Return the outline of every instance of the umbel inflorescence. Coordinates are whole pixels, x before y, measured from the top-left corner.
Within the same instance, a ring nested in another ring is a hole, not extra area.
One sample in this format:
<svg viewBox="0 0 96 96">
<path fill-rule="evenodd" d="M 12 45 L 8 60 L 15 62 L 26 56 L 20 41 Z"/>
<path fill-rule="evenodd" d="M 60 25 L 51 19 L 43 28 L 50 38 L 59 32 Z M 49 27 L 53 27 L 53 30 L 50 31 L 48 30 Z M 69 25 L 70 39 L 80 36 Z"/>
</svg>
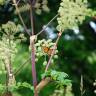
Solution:
<svg viewBox="0 0 96 96">
<path fill-rule="evenodd" d="M 67 29 L 65 28 L 70 29 L 73 27 L 78 26 L 78 24 L 82 24 L 82 23 L 85 18 L 85 16 L 86 16 L 90 13 L 91 9 L 88 9 L 88 4 L 87 0 L 62 0 L 62 1 L 59 8 L 58 13 L 59 13 L 59 17 L 57 18 L 58 24 L 57 29 L 60 31 L 64 31 L 64 29 Z"/>
<path fill-rule="evenodd" d="M 36 0 L 36 3 L 34 7 L 35 8 L 35 12 L 39 15 L 43 12 L 41 11 L 47 12 L 51 11 L 50 10 L 48 6 L 48 0 Z M 20 5 L 18 4 L 19 5 L 18 8 L 20 13 L 23 12 L 30 10 L 30 6 L 28 2 L 27 4 L 25 0 L 25 3 L 24 0 L 22 4 L 20 1 L 21 4 Z M 17 11 L 15 9 L 15 14 L 17 14 Z"/>
<path fill-rule="evenodd" d="M 17 26 L 14 22 L 9 21 L 5 24 L 2 24 L 1 28 L 0 26 L 0 34 L 3 34 L 1 35 L 0 36 L 1 36 L 0 39 L 0 62 L 2 66 L 3 64 L 2 60 L 8 62 L 6 61 L 10 56 L 10 58 L 13 63 L 14 59 L 15 55 L 16 55 L 17 51 L 16 45 L 20 43 L 20 41 L 24 39 L 25 38 L 23 34 L 24 33 L 20 33 L 18 38 L 17 39 L 15 35 L 20 32 L 21 32 L 22 27 L 19 23 Z M 5 70 L 4 67 L 3 69 Z"/>
<path fill-rule="evenodd" d="M 36 63 L 40 58 L 40 57 L 44 56 L 45 59 L 44 60 L 43 65 L 45 66 L 47 63 L 47 57 L 51 58 L 50 57 L 51 55 L 53 50 L 54 50 L 53 48 L 54 44 L 51 39 L 47 40 L 43 39 L 42 40 L 38 40 L 38 41 L 35 45 L 35 47 L 36 51 L 35 49 L 36 55 Z M 55 53 L 52 60 L 51 59 L 51 63 L 54 63 L 54 59 L 55 61 L 58 57 L 57 52 L 58 54 L 58 50 L 56 49 L 55 49 Z"/>
</svg>

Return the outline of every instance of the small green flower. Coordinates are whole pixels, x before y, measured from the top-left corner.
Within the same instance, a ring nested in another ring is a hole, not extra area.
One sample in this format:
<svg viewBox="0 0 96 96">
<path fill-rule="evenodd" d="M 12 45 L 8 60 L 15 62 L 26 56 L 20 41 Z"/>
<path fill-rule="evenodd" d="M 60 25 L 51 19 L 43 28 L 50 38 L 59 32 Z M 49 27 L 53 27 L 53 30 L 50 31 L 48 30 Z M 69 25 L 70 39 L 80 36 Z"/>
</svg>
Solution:
<svg viewBox="0 0 96 96">
<path fill-rule="evenodd" d="M 40 43 L 36 43 L 35 46 L 40 46 Z"/>
<path fill-rule="evenodd" d="M 57 19 L 58 23 L 57 30 L 61 32 L 63 32 L 65 28 L 66 29 L 70 29 L 75 26 L 77 26 L 83 22 L 85 18 L 85 16 L 89 15 L 90 17 L 90 10 L 88 10 L 88 4 L 87 0 L 62 0 L 60 4 L 59 11 L 58 9 L 59 17 Z"/>
<path fill-rule="evenodd" d="M 51 63 L 54 63 L 54 59 L 52 57 Z"/>
<path fill-rule="evenodd" d="M 58 55 L 54 55 L 54 59 L 58 59 Z"/>
<path fill-rule="evenodd" d="M 35 60 L 37 63 L 38 59 L 38 58 L 36 58 Z"/>
<path fill-rule="evenodd" d="M 37 47 L 39 48 L 36 50 L 41 51 L 42 50 L 41 47 Z"/>
<path fill-rule="evenodd" d="M 40 40 L 35 45 L 36 58 L 38 58 L 39 59 L 40 57 L 45 56 L 44 62 L 43 65 L 46 65 L 47 60 L 46 60 L 46 55 L 47 57 L 50 57 L 51 53 L 53 51 L 53 48 L 55 43 L 53 43 L 51 39 L 45 40 L 45 39 Z M 58 50 L 57 49 L 55 50 L 55 54 L 53 56 L 52 60 L 51 60 L 51 63 L 53 63 L 55 58 L 58 58 L 55 55 L 58 53 Z M 55 56 L 55 58 L 54 57 Z M 48 53 L 49 52 L 49 53 Z M 50 53 L 50 54 L 49 53 Z"/>
<path fill-rule="evenodd" d="M 36 53 L 36 56 L 40 56 L 40 54 L 38 53 Z"/>
<path fill-rule="evenodd" d="M 45 67 L 47 65 L 47 61 L 44 61 L 43 64 Z"/>
</svg>

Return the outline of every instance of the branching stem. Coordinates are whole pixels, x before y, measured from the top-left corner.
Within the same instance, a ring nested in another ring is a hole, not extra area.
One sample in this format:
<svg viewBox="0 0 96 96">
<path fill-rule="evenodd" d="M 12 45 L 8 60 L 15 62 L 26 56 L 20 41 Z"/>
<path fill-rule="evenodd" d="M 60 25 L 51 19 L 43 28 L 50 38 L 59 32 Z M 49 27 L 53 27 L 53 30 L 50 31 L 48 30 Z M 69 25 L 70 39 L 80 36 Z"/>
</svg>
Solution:
<svg viewBox="0 0 96 96">
<path fill-rule="evenodd" d="M 41 31 L 36 34 L 37 36 L 41 34 L 53 21 L 57 18 L 59 14 L 56 14 L 47 24 Z"/>
<path fill-rule="evenodd" d="M 46 66 L 45 71 L 46 72 L 48 70 L 49 66 L 51 63 L 52 57 L 54 56 L 57 45 L 58 42 L 62 34 L 63 33 L 58 33 L 61 35 L 58 35 L 58 37 L 54 45 L 52 53 Z"/>
<path fill-rule="evenodd" d="M 35 89 L 37 85 L 37 81 L 36 72 L 35 59 L 35 52 L 34 43 L 34 39 L 33 42 L 31 38 L 33 38 L 31 37 L 30 36 L 30 40 L 31 54 L 31 58 L 32 66 L 32 70 L 33 84 L 35 92 L 34 90 L 34 96 L 38 96 L 38 94 L 36 90 Z M 34 23 L 33 12 L 34 10 L 32 5 L 31 0 L 30 1 L 30 12 L 31 26 L 32 32 L 32 36 L 34 35 Z"/>
</svg>

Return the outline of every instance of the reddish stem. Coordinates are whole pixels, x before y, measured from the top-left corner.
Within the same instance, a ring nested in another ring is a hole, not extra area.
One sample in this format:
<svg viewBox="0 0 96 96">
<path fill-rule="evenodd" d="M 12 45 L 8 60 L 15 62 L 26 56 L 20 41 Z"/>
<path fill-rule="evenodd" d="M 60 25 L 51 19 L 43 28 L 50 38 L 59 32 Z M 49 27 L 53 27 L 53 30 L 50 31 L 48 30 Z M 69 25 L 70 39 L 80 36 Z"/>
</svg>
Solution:
<svg viewBox="0 0 96 96">
<path fill-rule="evenodd" d="M 35 89 L 37 85 L 37 80 L 36 73 L 35 60 L 35 53 L 34 42 L 33 40 L 32 42 L 30 38 L 30 44 L 32 50 L 31 53 L 31 57 L 32 67 L 32 71 L 33 83 L 35 92 L 34 90 L 34 96 L 38 96 L 38 94 L 36 90 Z M 31 25 L 32 33 L 32 37 L 34 34 L 34 24 L 33 11 L 34 10 L 32 5 L 31 0 L 30 1 L 30 13 Z"/>
<path fill-rule="evenodd" d="M 58 42 L 62 34 L 63 33 L 59 32 L 58 37 L 54 45 L 52 53 L 46 66 L 45 71 L 46 72 L 48 70 L 49 66 L 51 63 L 52 57 L 54 56 L 57 45 Z"/>
<path fill-rule="evenodd" d="M 33 81 L 34 89 L 36 87 L 37 83 L 36 74 L 35 61 L 35 53 L 34 46 L 34 42 L 31 44 L 32 48 L 31 46 L 32 50 L 31 55 L 32 69 L 32 73 Z"/>
</svg>

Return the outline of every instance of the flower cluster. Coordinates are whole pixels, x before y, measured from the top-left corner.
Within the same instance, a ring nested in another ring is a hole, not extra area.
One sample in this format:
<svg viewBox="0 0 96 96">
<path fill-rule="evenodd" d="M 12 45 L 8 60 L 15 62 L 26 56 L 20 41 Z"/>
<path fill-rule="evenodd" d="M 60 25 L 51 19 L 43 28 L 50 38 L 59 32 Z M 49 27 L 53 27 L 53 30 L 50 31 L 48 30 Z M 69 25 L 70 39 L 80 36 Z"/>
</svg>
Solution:
<svg viewBox="0 0 96 96">
<path fill-rule="evenodd" d="M 48 0 L 36 0 L 36 3 L 34 7 L 35 7 L 35 12 L 39 15 L 43 12 L 41 11 L 49 12 L 50 10 L 48 6 Z M 20 13 L 23 12 L 30 10 L 30 5 L 29 4 L 25 2 L 26 3 L 22 4 L 19 6 L 18 7 Z M 16 9 L 14 13 L 17 14 L 17 13 Z"/>
<path fill-rule="evenodd" d="M 88 9 L 88 5 L 87 0 L 62 0 L 62 1 L 59 8 L 58 13 L 59 13 L 59 17 L 57 19 L 58 23 L 57 30 L 61 31 L 60 32 L 67 28 L 70 29 L 75 26 L 78 26 L 78 24 L 82 24 L 83 20 L 84 20 L 86 15 L 90 12 L 90 9 Z"/>
<path fill-rule="evenodd" d="M 45 61 L 44 59 L 43 65 L 46 65 L 47 63 L 47 57 L 50 57 L 52 53 L 52 52 L 54 49 L 53 50 L 54 44 L 51 39 L 47 40 L 43 39 L 44 40 L 38 40 L 38 41 L 35 45 L 35 47 L 36 51 L 35 49 L 36 55 L 36 60 L 37 62 L 40 57 L 45 56 Z M 51 59 L 51 63 L 53 63 L 55 59 L 59 58 L 58 57 L 57 52 L 58 54 L 58 50 L 56 49 L 55 48 L 55 53 L 52 60 Z"/>
<path fill-rule="evenodd" d="M 2 74 L 2 72 L 5 73 L 5 66 L 4 68 L 3 63 L 10 62 L 6 60 L 9 60 L 9 57 L 12 63 L 14 60 L 14 58 L 17 52 L 17 46 L 16 46 L 18 42 L 17 41 L 21 41 L 19 39 L 22 38 L 20 39 L 24 38 L 24 37 L 21 33 L 18 40 L 16 40 L 15 36 L 16 37 L 15 35 L 17 35 L 15 34 L 21 31 L 21 26 L 20 25 L 16 25 L 16 24 L 10 21 L 8 23 L 4 24 L 3 23 L 0 29 L 0 34 L 2 34 L 0 40 L 0 59 L 1 67 L 0 65 L 1 68 L 0 69 L 3 71 L 0 71 L 0 74 Z"/>
<path fill-rule="evenodd" d="M 48 1 L 46 0 L 37 0 L 35 5 L 36 11 L 37 14 L 41 14 L 42 10 L 46 12 L 49 12 L 50 10 L 48 7 Z"/>
</svg>

